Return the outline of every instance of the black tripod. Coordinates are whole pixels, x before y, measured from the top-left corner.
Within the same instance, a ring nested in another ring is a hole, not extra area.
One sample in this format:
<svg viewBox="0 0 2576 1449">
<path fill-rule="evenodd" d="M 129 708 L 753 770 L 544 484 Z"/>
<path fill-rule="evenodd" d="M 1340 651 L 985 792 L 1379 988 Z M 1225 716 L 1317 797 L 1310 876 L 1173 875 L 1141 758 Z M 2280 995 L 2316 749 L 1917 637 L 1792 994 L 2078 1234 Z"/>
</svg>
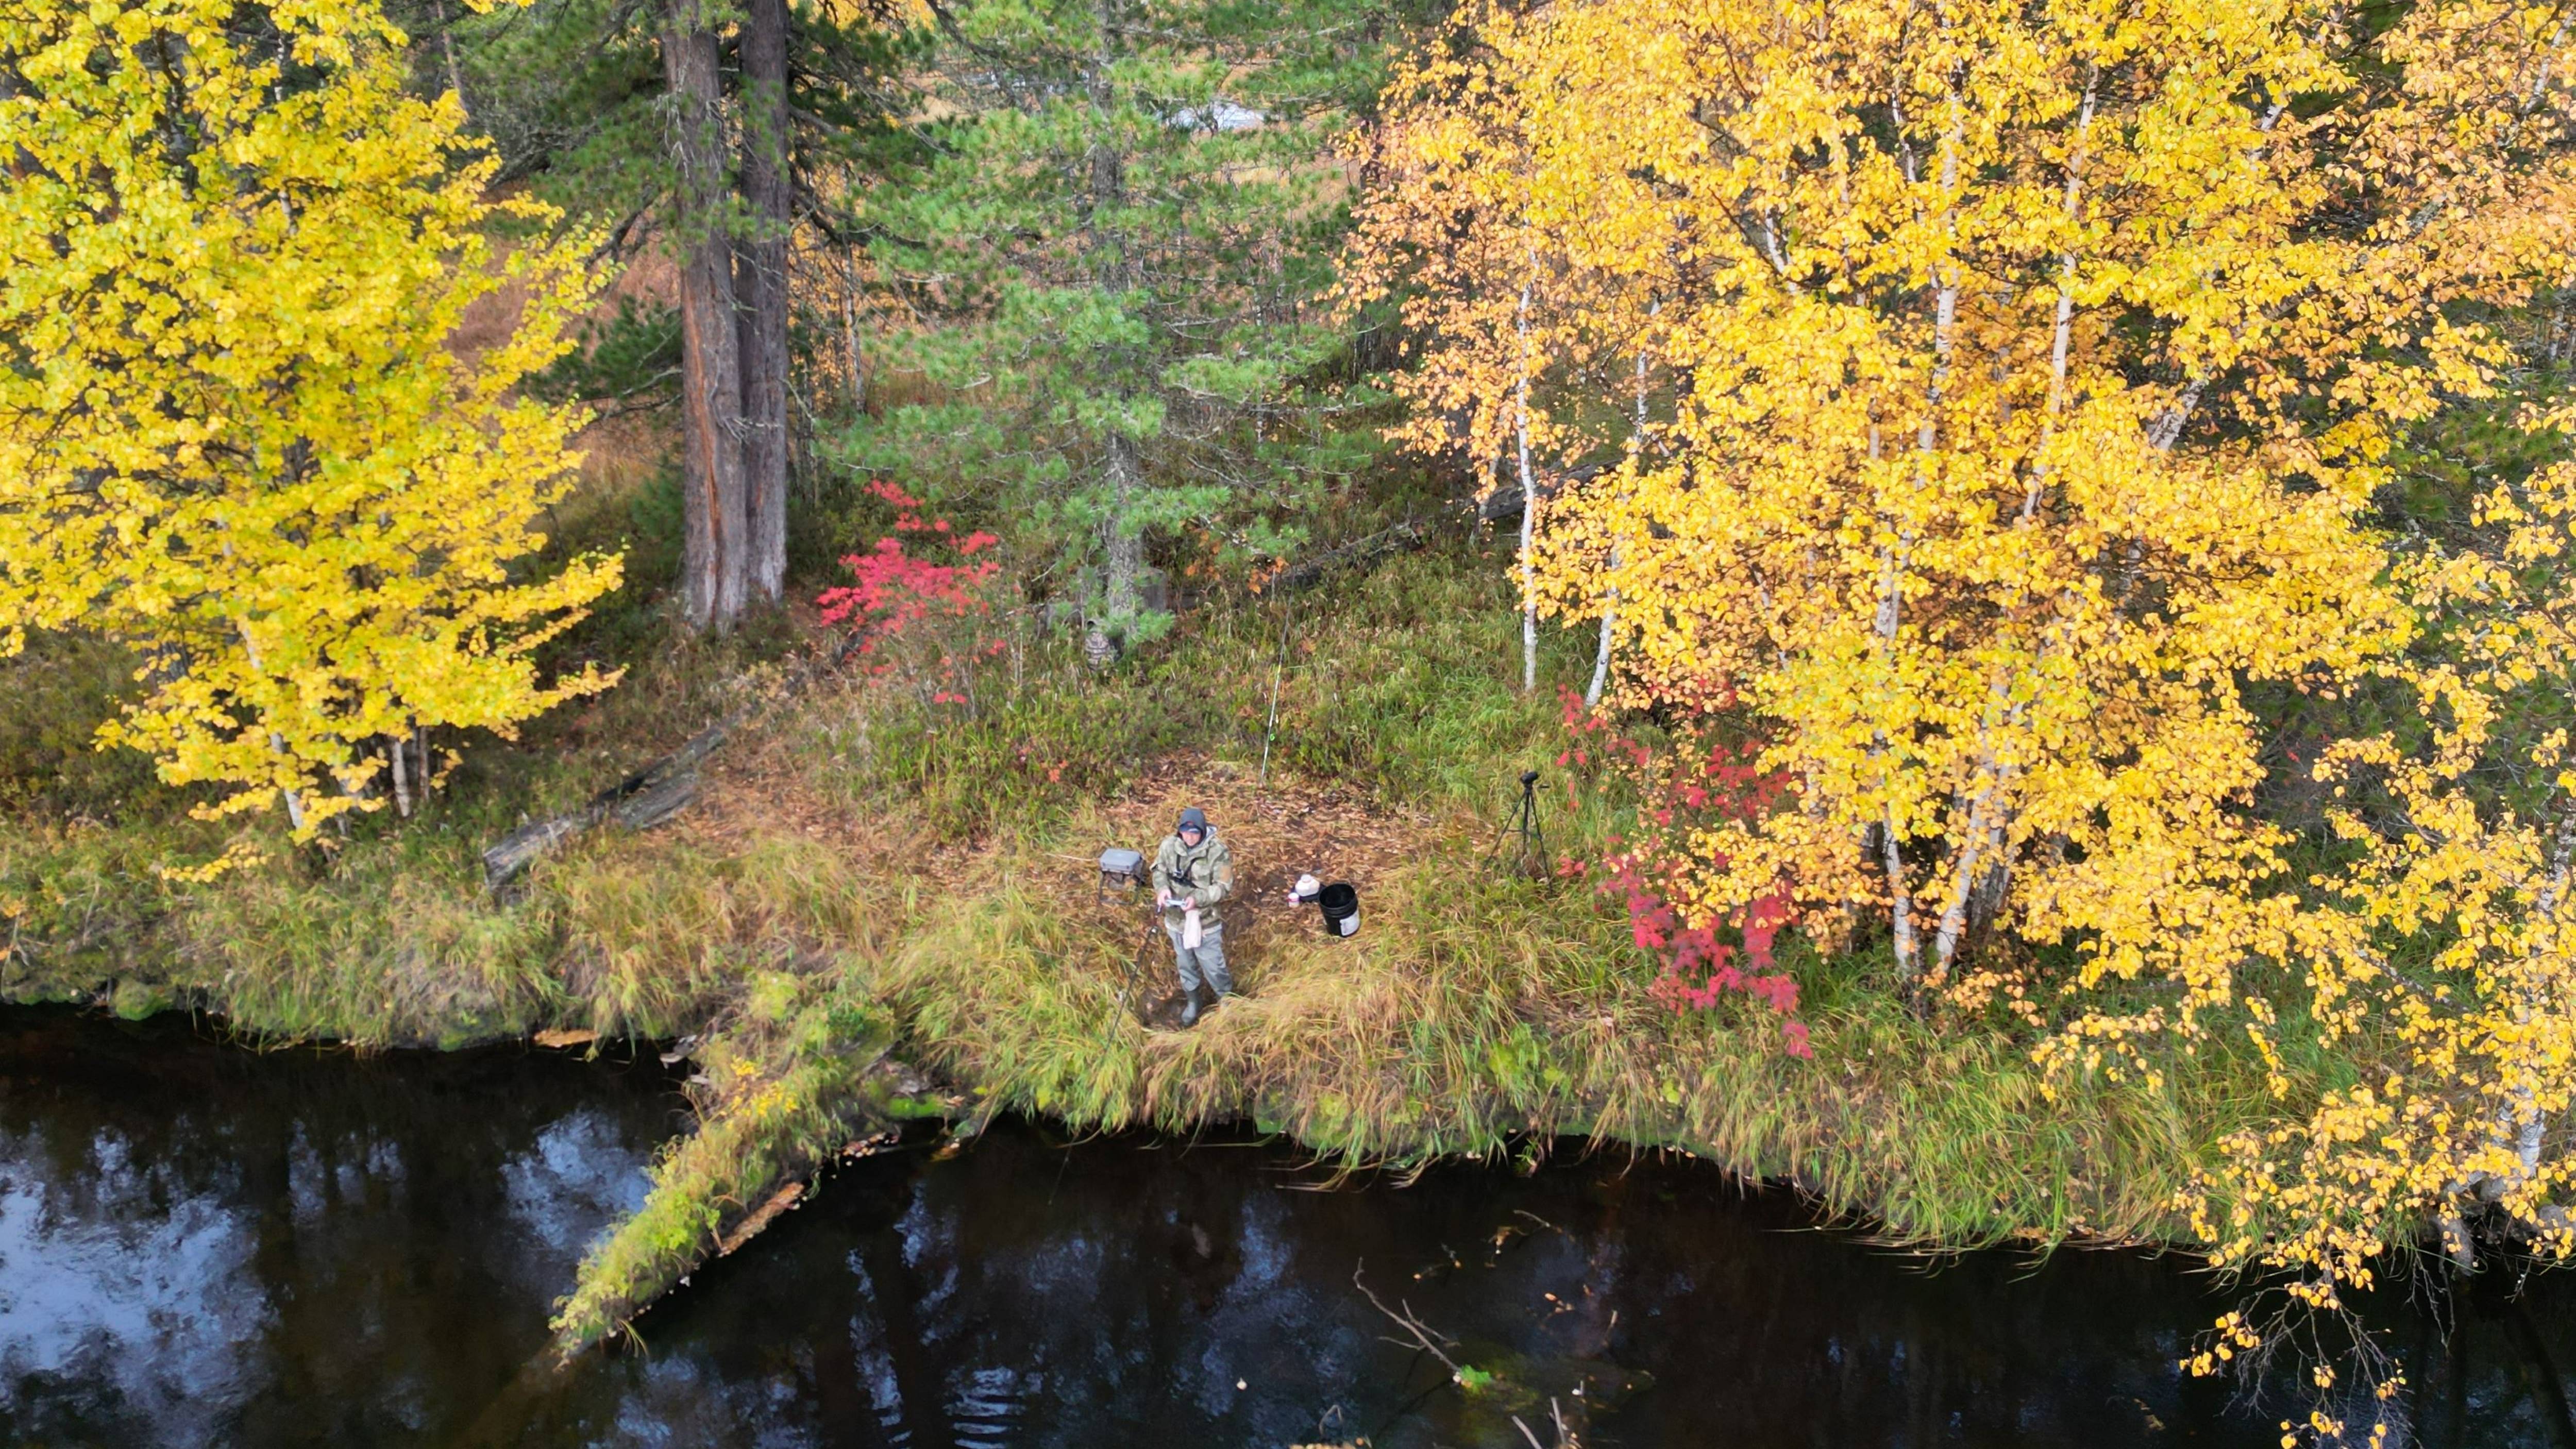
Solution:
<svg viewBox="0 0 2576 1449">
<path fill-rule="evenodd" d="M 1526 873 L 1543 872 L 1545 864 L 1545 842 L 1536 799 L 1536 786 L 1541 774 L 1535 769 L 1524 771 L 1519 778 L 1522 793 L 1513 813 L 1503 828 L 1497 842 L 1498 852 L 1504 840 L 1514 836 L 1518 838 L 1518 868 Z"/>
</svg>

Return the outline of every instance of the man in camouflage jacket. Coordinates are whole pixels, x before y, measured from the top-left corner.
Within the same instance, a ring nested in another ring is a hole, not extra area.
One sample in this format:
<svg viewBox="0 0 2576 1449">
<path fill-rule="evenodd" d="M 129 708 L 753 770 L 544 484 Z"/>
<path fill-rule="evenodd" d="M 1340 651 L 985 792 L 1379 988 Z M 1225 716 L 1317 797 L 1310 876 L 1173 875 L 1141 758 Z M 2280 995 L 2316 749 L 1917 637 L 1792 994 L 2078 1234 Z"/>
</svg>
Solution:
<svg viewBox="0 0 2576 1449">
<path fill-rule="evenodd" d="M 1215 908 L 1231 891 L 1235 877 L 1229 848 L 1209 826 L 1203 810 L 1192 806 L 1182 812 L 1174 834 L 1161 841 L 1152 866 L 1152 878 L 1166 931 L 1172 942 L 1184 996 L 1182 1025 L 1194 1025 L 1200 1016 L 1199 991 L 1203 981 L 1219 1002 L 1233 990 L 1223 953 L 1222 930 Z"/>
</svg>

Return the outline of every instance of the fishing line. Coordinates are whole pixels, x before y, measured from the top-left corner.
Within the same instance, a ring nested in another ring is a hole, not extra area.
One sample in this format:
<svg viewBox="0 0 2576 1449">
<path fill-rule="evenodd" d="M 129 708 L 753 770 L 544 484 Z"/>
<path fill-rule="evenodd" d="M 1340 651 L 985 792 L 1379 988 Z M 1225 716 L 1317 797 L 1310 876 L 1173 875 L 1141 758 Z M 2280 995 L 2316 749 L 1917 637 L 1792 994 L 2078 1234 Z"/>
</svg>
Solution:
<svg viewBox="0 0 2576 1449">
<path fill-rule="evenodd" d="M 1256 783 L 1256 799 L 1266 787 L 1266 777 L 1275 729 L 1277 704 L 1288 646 L 1290 623 L 1293 616 L 1293 599 L 1283 596 L 1283 613 L 1277 657 L 1274 663 L 1274 677 L 1270 693 L 1261 763 Z"/>
</svg>

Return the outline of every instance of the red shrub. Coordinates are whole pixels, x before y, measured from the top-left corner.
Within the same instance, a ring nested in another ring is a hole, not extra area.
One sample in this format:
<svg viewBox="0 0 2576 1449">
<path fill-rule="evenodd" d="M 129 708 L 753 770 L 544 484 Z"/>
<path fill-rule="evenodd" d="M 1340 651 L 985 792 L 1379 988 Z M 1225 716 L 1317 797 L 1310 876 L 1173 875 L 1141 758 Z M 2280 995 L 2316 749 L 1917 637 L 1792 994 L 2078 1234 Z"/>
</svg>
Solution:
<svg viewBox="0 0 2576 1449">
<path fill-rule="evenodd" d="M 1007 641 L 984 634 L 979 623 L 992 612 L 991 583 L 1000 568 L 993 558 L 974 559 L 1000 540 L 980 530 L 956 538 L 950 519 L 922 517 L 920 502 L 892 483 L 877 481 L 867 487 L 897 508 L 896 533 L 879 538 L 871 551 L 842 558 L 855 583 L 825 591 L 817 598 L 825 625 L 849 624 L 860 637 L 856 651 L 872 677 L 899 676 L 931 704 L 972 705 L 974 663 L 1001 652 Z M 903 534 L 915 535 L 915 543 L 946 542 L 964 562 L 944 564 L 907 552 Z"/>
<path fill-rule="evenodd" d="M 1654 993 L 1676 1010 L 1707 1010 L 1729 991 L 1761 1000 L 1782 1015 L 1787 1051 L 1810 1056 L 1807 1027 L 1795 1019 L 1799 987 L 1775 962 L 1776 934 L 1794 921 L 1794 908 L 1785 881 L 1731 912 L 1694 919 L 1678 903 L 1695 894 L 1691 884 L 1710 863 L 1689 854 L 1692 829 L 1723 819 L 1752 819 L 1772 809 L 1786 782 L 1753 764 L 1759 748 L 1710 741 L 1711 725 L 1724 700 L 1670 701 L 1681 716 L 1673 745 L 1661 753 L 1616 729 L 1608 716 L 1587 709 L 1577 694 L 1563 693 L 1566 727 L 1574 739 L 1557 762 L 1595 776 L 1612 773 L 1632 785 L 1640 802 L 1640 830 L 1637 839 L 1613 842 L 1613 854 L 1589 865 L 1569 859 L 1559 867 L 1562 874 L 1593 874 L 1600 889 L 1624 898 L 1635 944 L 1658 958 L 1662 969 Z"/>
</svg>

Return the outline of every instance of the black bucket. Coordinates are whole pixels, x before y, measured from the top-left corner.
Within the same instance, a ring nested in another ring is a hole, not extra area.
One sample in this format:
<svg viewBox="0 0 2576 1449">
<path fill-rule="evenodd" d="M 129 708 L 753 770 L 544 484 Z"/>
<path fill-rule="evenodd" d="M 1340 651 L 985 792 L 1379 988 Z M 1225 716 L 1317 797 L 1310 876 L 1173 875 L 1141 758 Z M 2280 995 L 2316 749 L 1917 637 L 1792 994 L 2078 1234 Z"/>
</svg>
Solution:
<svg viewBox="0 0 2576 1449">
<path fill-rule="evenodd" d="M 1345 881 L 1324 885 L 1316 897 L 1327 931 L 1342 938 L 1354 935 L 1359 928 L 1359 908 L 1356 888 Z"/>
</svg>

